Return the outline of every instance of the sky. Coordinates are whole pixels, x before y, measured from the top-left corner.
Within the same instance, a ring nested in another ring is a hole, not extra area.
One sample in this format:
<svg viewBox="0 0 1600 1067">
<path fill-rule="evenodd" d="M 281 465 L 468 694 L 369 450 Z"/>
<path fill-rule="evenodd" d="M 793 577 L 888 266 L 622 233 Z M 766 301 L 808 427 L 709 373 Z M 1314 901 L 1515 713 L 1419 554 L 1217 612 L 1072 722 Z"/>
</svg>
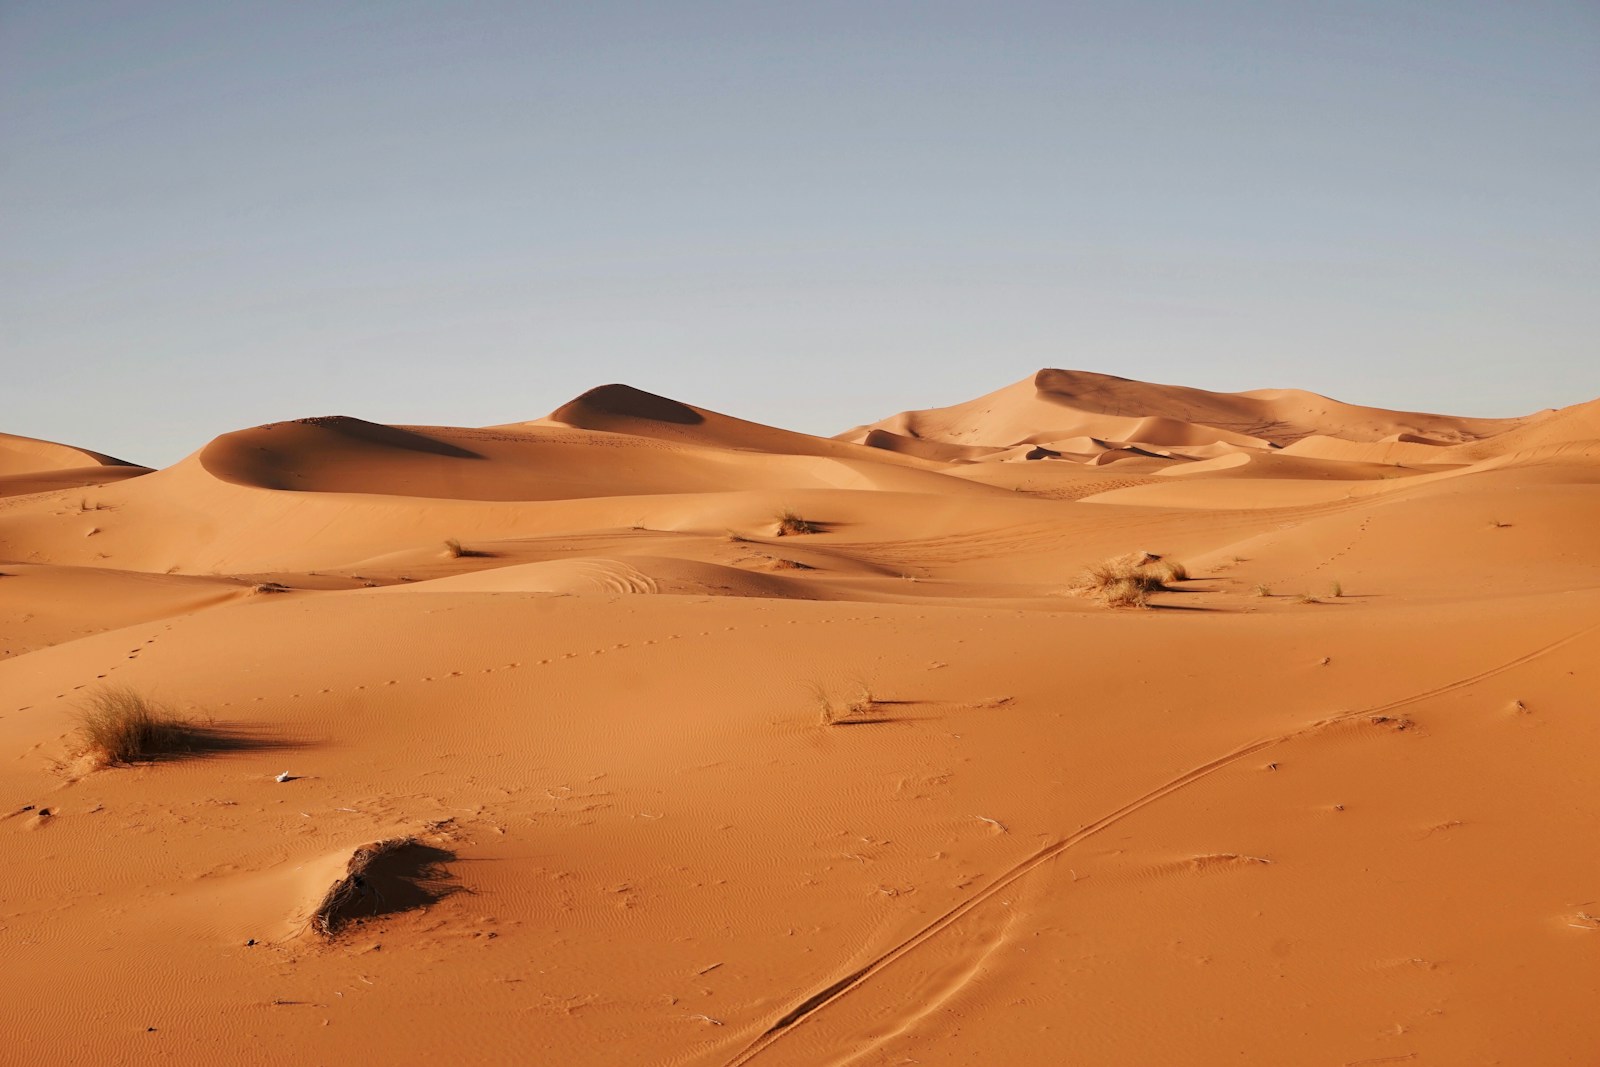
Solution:
<svg viewBox="0 0 1600 1067">
<path fill-rule="evenodd" d="M 591 386 L 618 381 L 748 419 L 826 435 L 906 409 L 962 402 L 1053 366 L 1219 390 L 1301 387 L 1354 403 L 1485 416 L 1515 415 L 1600 397 L 1600 4 L 1461 0 L 986 2 L 534 2 L 329 2 L 0 0 L 0 429 L 166 466 L 230 429 L 327 413 L 401 424 L 482 425 L 538 418 Z"/>
</svg>

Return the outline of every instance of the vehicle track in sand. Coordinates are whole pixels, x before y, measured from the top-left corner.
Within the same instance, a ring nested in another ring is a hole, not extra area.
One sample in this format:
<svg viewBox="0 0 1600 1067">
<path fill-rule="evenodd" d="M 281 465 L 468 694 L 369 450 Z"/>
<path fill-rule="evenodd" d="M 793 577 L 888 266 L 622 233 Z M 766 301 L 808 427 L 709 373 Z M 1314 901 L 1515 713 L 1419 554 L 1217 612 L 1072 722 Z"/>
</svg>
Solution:
<svg viewBox="0 0 1600 1067">
<path fill-rule="evenodd" d="M 1146 807 L 1256 753 L 1365 716 L 1377 716 L 1467 688 L 1536 660 L 1600 629 L 1596 623 L 1467 677 L 1384 703 L 1341 712 L 1281 734 L 1251 742 L 1182 773 L 1060 839 L 1030 853 L 984 886 L 865 964 L 799 1001 L 723 1063 L 723 1067 L 743 1067 L 774 1046 L 796 1027 L 963 919 L 966 915 L 1037 868 Z"/>
</svg>

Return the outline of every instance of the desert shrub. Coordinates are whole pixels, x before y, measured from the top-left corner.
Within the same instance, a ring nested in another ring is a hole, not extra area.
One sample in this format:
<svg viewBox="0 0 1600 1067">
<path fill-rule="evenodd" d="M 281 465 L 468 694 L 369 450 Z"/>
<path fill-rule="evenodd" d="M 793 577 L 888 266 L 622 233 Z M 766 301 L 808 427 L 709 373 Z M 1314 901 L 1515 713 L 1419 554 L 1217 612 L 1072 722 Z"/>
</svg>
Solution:
<svg viewBox="0 0 1600 1067">
<path fill-rule="evenodd" d="M 812 534 L 821 532 L 821 526 L 816 523 L 802 517 L 792 509 L 786 508 L 776 515 L 777 528 L 776 532 L 778 536 Z"/>
<path fill-rule="evenodd" d="M 1185 581 L 1189 579 L 1189 573 L 1183 564 L 1177 561 L 1158 557 L 1146 566 L 1159 576 L 1163 582 L 1174 582 Z"/>
<path fill-rule="evenodd" d="M 93 694 L 80 716 L 79 729 L 85 751 L 107 766 L 159 759 L 192 752 L 200 745 L 200 735 L 192 724 L 173 713 L 169 708 L 125 687 L 112 687 Z"/>
<path fill-rule="evenodd" d="M 1182 564 L 1151 553 L 1138 553 L 1105 561 L 1086 568 L 1071 590 L 1076 594 L 1094 598 L 1109 606 L 1143 608 L 1148 606 L 1149 594 L 1168 589 L 1167 582 L 1187 580 L 1188 574 Z"/>
<path fill-rule="evenodd" d="M 871 689 L 865 682 L 857 681 L 855 685 L 856 695 L 848 701 L 836 702 L 825 686 L 814 682 L 808 687 L 813 696 L 822 725 L 836 725 L 867 721 L 861 718 L 879 707 Z"/>
</svg>

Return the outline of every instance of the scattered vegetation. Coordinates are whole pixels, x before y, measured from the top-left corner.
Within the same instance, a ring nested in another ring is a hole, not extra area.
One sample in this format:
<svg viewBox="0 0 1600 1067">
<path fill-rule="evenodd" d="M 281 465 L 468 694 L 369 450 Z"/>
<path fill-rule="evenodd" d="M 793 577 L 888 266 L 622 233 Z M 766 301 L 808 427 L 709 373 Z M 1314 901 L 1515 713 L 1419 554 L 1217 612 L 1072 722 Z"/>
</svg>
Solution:
<svg viewBox="0 0 1600 1067">
<path fill-rule="evenodd" d="M 1254 596 L 1264 598 L 1273 596 L 1270 586 L 1264 584 L 1259 584 L 1254 587 Z"/>
<path fill-rule="evenodd" d="M 445 554 L 450 558 L 467 558 L 488 556 L 489 553 L 464 547 L 457 538 L 449 538 L 444 541 Z"/>
<path fill-rule="evenodd" d="M 859 680 L 853 683 L 856 691 L 853 698 L 843 703 L 836 703 L 827 689 L 819 683 L 812 683 L 809 687 L 817 707 L 822 725 L 840 725 L 872 721 L 864 717 L 879 707 L 869 685 Z"/>
<path fill-rule="evenodd" d="M 1107 560 L 1087 568 L 1072 589 L 1075 594 L 1096 598 L 1109 606 L 1147 608 L 1149 594 L 1170 588 L 1167 583 L 1188 580 L 1188 572 L 1181 563 L 1147 552 Z"/>
<path fill-rule="evenodd" d="M 79 729 L 85 752 L 103 765 L 110 766 L 152 761 L 191 753 L 208 747 L 205 731 L 177 715 L 169 708 L 125 687 L 105 688 L 90 696 L 88 705 L 79 716 Z"/>
<path fill-rule="evenodd" d="M 289 591 L 289 587 L 277 582 L 262 582 L 253 586 L 251 591 L 255 594 L 269 594 L 284 593 Z"/>
<path fill-rule="evenodd" d="M 812 534 L 822 532 L 822 527 L 818 524 L 802 517 L 792 509 L 786 508 L 776 515 L 777 528 L 776 532 L 777 536 Z"/>
<path fill-rule="evenodd" d="M 735 531 L 731 529 L 726 529 L 725 534 L 726 540 L 731 543 L 746 543 L 748 539 Z"/>
<path fill-rule="evenodd" d="M 1300 604 L 1319 604 L 1322 602 L 1310 593 L 1301 593 L 1296 598 L 1296 602 Z"/>
<path fill-rule="evenodd" d="M 1335 598 L 1341 598 L 1344 594 L 1342 582 L 1336 579 L 1330 584 L 1329 594 Z"/>
</svg>

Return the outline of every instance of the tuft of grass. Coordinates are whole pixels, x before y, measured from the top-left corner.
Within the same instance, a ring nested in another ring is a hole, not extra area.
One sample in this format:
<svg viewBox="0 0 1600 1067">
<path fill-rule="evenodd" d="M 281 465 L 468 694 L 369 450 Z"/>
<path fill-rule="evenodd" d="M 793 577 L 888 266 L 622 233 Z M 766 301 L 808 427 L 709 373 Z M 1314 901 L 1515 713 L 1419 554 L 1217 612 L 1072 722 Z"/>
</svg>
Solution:
<svg viewBox="0 0 1600 1067">
<path fill-rule="evenodd" d="M 1318 604 L 1322 602 L 1313 595 L 1309 593 L 1301 593 L 1296 598 L 1296 602 L 1300 604 Z"/>
<path fill-rule="evenodd" d="M 1111 607 L 1146 608 L 1150 594 L 1169 589 L 1167 582 L 1188 580 L 1188 573 L 1181 563 L 1146 552 L 1105 561 L 1086 568 L 1071 591 L 1079 595 L 1092 597 Z"/>
<path fill-rule="evenodd" d="M 1264 598 L 1273 596 L 1270 586 L 1264 584 L 1259 584 L 1254 587 L 1254 596 Z"/>
<path fill-rule="evenodd" d="M 486 556 L 490 553 L 463 547 L 458 538 L 448 538 L 443 543 L 446 556 L 450 558 L 465 558 Z"/>
<path fill-rule="evenodd" d="M 854 684 L 857 694 L 851 699 L 842 703 L 836 703 L 829 691 L 819 683 L 811 683 L 808 687 L 819 713 L 820 724 L 828 726 L 862 721 L 862 717 L 875 710 L 878 704 L 869 685 L 863 681 L 857 680 Z"/>
<path fill-rule="evenodd" d="M 1163 582 L 1177 582 L 1189 580 L 1189 574 L 1185 566 L 1177 561 L 1158 557 L 1148 565 L 1154 572 L 1160 576 Z"/>
<path fill-rule="evenodd" d="M 179 717 L 167 707 L 125 687 L 110 687 L 91 695 L 87 706 L 79 715 L 79 731 L 85 751 L 103 765 L 111 766 L 150 761 L 193 752 L 202 746 L 203 736 L 190 722 Z"/>
<path fill-rule="evenodd" d="M 1331 584 L 1329 590 L 1329 595 L 1335 598 L 1341 598 L 1344 594 L 1342 583 L 1338 580 L 1334 580 Z"/>
<path fill-rule="evenodd" d="M 744 543 L 749 540 L 732 529 L 726 529 L 725 535 L 726 540 L 731 543 Z"/>
<path fill-rule="evenodd" d="M 792 509 L 785 508 L 776 515 L 776 536 L 782 536 L 821 533 L 821 526 L 816 523 L 802 517 Z"/>
<path fill-rule="evenodd" d="M 810 683 L 808 687 L 819 715 L 820 723 L 824 725 L 834 725 L 842 718 L 843 709 L 834 704 L 831 696 L 823 685 L 819 683 Z"/>
<path fill-rule="evenodd" d="M 262 582 L 253 586 L 251 591 L 255 594 L 271 594 L 288 592 L 289 588 L 281 583 L 275 582 Z"/>
</svg>

